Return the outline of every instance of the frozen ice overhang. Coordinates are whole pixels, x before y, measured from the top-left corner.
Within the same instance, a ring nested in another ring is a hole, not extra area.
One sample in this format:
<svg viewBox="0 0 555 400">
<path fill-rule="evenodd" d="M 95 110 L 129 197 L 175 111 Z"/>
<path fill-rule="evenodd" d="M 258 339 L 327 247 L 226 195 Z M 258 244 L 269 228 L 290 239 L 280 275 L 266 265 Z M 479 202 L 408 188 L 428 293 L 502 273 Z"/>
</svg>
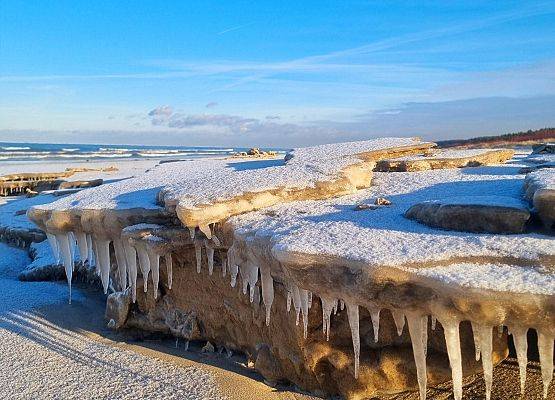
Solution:
<svg viewBox="0 0 555 400">
<path fill-rule="evenodd" d="M 451 303 L 452 311 L 457 312 L 456 302 L 463 301 L 478 306 L 488 299 L 499 300 L 526 321 L 527 316 L 538 319 L 531 326 L 543 326 L 555 335 L 555 241 L 552 236 L 535 233 L 510 235 L 468 233 L 431 228 L 404 217 L 405 211 L 415 203 L 432 200 L 461 201 L 473 195 L 480 195 L 481 200 L 504 199 L 510 205 L 522 203 L 523 176 L 515 173 L 515 166 L 507 166 L 392 173 L 375 173 L 375 186 L 352 195 L 331 200 L 305 201 L 271 207 L 258 212 L 237 216 L 230 219 L 231 230 L 239 241 L 250 241 L 279 263 L 305 287 L 317 293 L 339 298 L 349 297 L 360 304 L 376 301 L 381 295 L 384 306 L 404 308 L 429 308 L 432 300 L 441 297 Z M 356 204 L 373 203 L 376 197 L 387 197 L 393 204 L 361 211 L 355 209 Z M 510 320 L 511 312 L 497 313 L 483 318 L 494 325 Z M 460 318 L 476 317 L 475 307 L 460 307 Z M 529 311 L 542 309 L 541 314 L 524 313 L 519 307 Z M 459 272 L 463 265 L 469 270 L 467 278 Z M 402 295 L 403 289 L 415 289 L 413 294 Z"/>
</svg>

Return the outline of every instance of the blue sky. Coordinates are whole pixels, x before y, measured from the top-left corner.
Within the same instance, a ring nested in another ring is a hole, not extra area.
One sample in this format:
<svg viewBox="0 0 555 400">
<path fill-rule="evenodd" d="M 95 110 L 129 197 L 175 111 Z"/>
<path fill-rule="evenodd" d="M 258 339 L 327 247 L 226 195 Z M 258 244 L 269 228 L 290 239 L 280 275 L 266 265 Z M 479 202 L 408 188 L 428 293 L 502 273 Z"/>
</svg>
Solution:
<svg viewBox="0 0 555 400">
<path fill-rule="evenodd" d="M 414 135 L 438 139 L 502 133 L 555 125 L 555 2 L 513 1 L 208 1 L 189 2 L 177 1 L 0 1 L 0 140 L 93 143 L 292 146 L 391 135 Z"/>
</svg>

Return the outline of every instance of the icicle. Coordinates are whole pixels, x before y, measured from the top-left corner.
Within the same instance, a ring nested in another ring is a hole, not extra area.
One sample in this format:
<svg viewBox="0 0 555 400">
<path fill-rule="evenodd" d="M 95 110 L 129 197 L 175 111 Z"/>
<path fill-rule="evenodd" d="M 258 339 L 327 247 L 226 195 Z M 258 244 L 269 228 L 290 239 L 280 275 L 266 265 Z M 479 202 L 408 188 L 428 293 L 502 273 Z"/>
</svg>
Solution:
<svg viewBox="0 0 555 400">
<path fill-rule="evenodd" d="M 148 289 L 148 277 L 150 270 L 150 260 L 146 248 L 145 244 L 140 242 L 136 242 L 135 246 L 138 257 L 139 263 L 143 278 L 144 292 L 146 293 Z"/>
<path fill-rule="evenodd" d="M 82 232 L 78 232 L 74 235 L 77 241 L 77 245 L 79 250 L 80 261 L 83 263 L 87 261 L 88 259 L 89 253 L 87 239 L 87 235 Z"/>
<path fill-rule="evenodd" d="M 520 380 L 521 394 L 523 397 L 525 392 L 526 372 L 528 359 L 527 356 L 528 345 L 527 340 L 527 334 L 528 328 L 524 327 L 517 326 L 513 326 L 511 329 L 513 337 L 513 341 L 515 346 L 519 366 Z"/>
<path fill-rule="evenodd" d="M 554 364 L 553 365 L 554 347 L 554 343 L 555 337 L 551 335 L 547 334 L 540 330 L 537 330 L 538 336 L 538 344 L 539 354 L 541 369 L 542 378 L 544 389 L 544 398 L 547 399 L 548 392 L 550 384 L 553 378 Z"/>
<path fill-rule="evenodd" d="M 460 344 L 459 325 L 460 321 L 453 319 L 447 319 L 445 320 L 440 320 L 443 327 L 448 355 L 452 371 L 452 376 L 454 396 L 455 400 L 462 400 L 462 360 Z"/>
<path fill-rule="evenodd" d="M 344 310 L 345 306 L 345 302 L 341 299 L 339 300 L 340 308 L 341 311 Z"/>
<path fill-rule="evenodd" d="M 424 349 L 425 356 L 427 356 L 428 340 L 428 316 L 424 315 L 421 320 L 422 326 L 422 341 Z"/>
<path fill-rule="evenodd" d="M 70 250 L 71 258 L 72 262 L 71 263 L 72 270 L 74 270 L 75 251 L 76 241 L 75 236 L 73 232 L 68 232 L 68 238 L 70 246 Z"/>
<path fill-rule="evenodd" d="M 477 324 L 473 322 L 471 322 L 472 329 L 473 331 L 473 335 L 475 347 L 475 357 L 476 361 L 480 361 L 481 349 L 481 343 L 479 335 L 479 328 Z"/>
<path fill-rule="evenodd" d="M 423 329 L 422 316 L 411 312 L 408 312 L 406 316 L 408 323 L 409 332 L 411 339 L 415 363 L 417 371 L 417 378 L 419 387 L 420 399 L 424 400 L 426 397 L 427 377 L 426 366 L 426 350 L 423 341 L 424 334 Z"/>
<path fill-rule="evenodd" d="M 331 326 L 331 315 L 335 306 L 338 304 L 336 299 L 330 299 L 320 296 L 322 304 L 322 318 L 323 332 L 326 336 L 326 340 L 329 341 L 329 338 Z"/>
<path fill-rule="evenodd" d="M 199 230 L 209 239 L 213 238 L 212 237 L 211 229 L 210 229 L 209 225 L 199 225 Z"/>
<path fill-rule="evenodd" d="M 159 273 L 160 255 L 150 250 L 148 253 L 149 260 L 151 272 L 152 272 L 152 276 L 154 295 L 154 299 L 157 299 L 158 294 L 159 280 Z"/>
<path fill-rule="evenodd" d="M 308 322 L 309 300 L 309 295 L 307 290 L 303 289 L 299 289 L 299 292 L 301 304 L 301 308 L 303 320 L 304 336 L 305 340 L 307 337 Z"/>
<path fill-rule="evenodd" d="M 201 263 L 202 251 L 201 244 L 199 241 L 195 241 L 194 243 L 196 260 L 196 267 L 197 273 L 200 273 L 201 271 Z"/>
<path fill-rule="evenodd" d="M 94 251 L 93 246 L 92 237 L 90 234 L 86 234 L 86 240 L 88 252 L 87 258 L 89 263 L 89 266 L 91 266 L 95 265 L 96 261 L 94 258 Z"/>
<path fill-rule="evenodd" d="M 115 255 L 116 259 L 118 276 L 120 288 L 124 291 L 127 287 L 127 266 L 125 256 L 125 251 L 123 245 L 122 239 L 119 238 L 113 241 Z"/>
<path fill-rule="evenodd" d="M 172 287 L 173 279 L 173 264 L 172 255 L 173 254 L 169 253 L 165 255 L 165 260 L 167 271 L 167 277 L 168 287 L 171 291 Z"/>
<path fill-rule="evenodd" d="M 360 348 L 359 325 L 359 312 L 358 305 L 349 303 L 346 303 L 347 309 L 348 321 L 350 326 L 352 337 L 353 346 L 354 352 L 354 374 L 356 380 L 358 378 L 359 370 Z"/>
<path fill-rule="evenodd" d="M 292 291 L 293 305 L 296 312 L 296 324 L 298 327 L 301 308 L 301 301 L 300 297 L 299 288 L 295 285 L 293 283 L 292 287 Z"/>
<path fill-rule="evenodd" d="M 223 256 L 221 257 L 222 261 L 221 267 L 222 273 L 222 277 L 225 277 L 227 272 L 227 262 L 228 260 L 224 257 Z M 220 255 L 222 254 L 220 251 Z"/>
<path fill-rule="evenodd" d="M 195 227 L 191 227 L 187 228 L 189 229 L 191 240 L 194 240 L 195 236 Z"/>
<path fill-rule="evenodd" d="M 380 308 L 376 307 L 371 307 L 367 308 L 371 316 L 372 323 L 373 327 L 374 337 L 374 342 L 378 343 L 379 335 L 379 326 Z"/>
<path fill-rule="evenodd" d="M 71 303 L 71 287 L 73 267 L 73 260 L 71 257 L 71 252 L 69 238 L 69 234 L 56 234 L 55 238 L 57 242 L 57 246 L 61 254 L 64 267 L 69 288 L 69 303 Z"/>
<path fill-rule="evenodd" d="M 97 244 L 97 253 L 98 263 L 100 271 L 100 276 L 105 294 L 107 294 L 108 290 L 110 271 L 110 258 L 109 247 L 110 241 L 106 239 L 98 239 L 95 241 Z"/>
<path fill-rule="evenodd" d="M 313 295 L 312 292 L 308 291 L 308 308 L 310 309 L 312 306 L 312 299 Z"/>
<path fill-rule="evenodd" d="M 212 235 L 212 238 L 211 239 L 215 247 L 220 247 L 221 245 L 221 243 L 219 239 L 216 235 Z"/>
<path fill-rule="evenodd" d="M 431 329 L 435 331 L 436 327 L 436 322 L 437 320 L 435 316 L 433 315 L 431 315 Z"/>
<path fill-rule="evenodd" d="M 55 261 L 57 265 L 58 264 L 60 263 L 60 250 L 56 236 L 50 233 L 46 233 L 47 237 Z"/>
<path fill-rule="evenodd" d="M 137 254 L 135 248 L 130 245 L 128 241 L 124 241 L 123 243 L 128 271 L 129 284 L 131 288 L 132 296 L 132 302 L 135 303 L 136 301 L 136 292 L 137 270 Z"/>
<path fill-rule="evenodd" d="M 214 249 L 207 240 L 204 241 L 207 257 L 208 269 L 209 275 L 212 275 L 213 271 L 214 263 Z"/>
<path fill-rule="evenodd" d="M 100 267 L 98 255 L 98 244 L 96 239 L 92 238 L 92 244 L 93 252 L 95 263 L 95 270 L 98 276 L 100 276 Z"/>
<path fill-rule="evenodd" d="M 333 314 L 336 315 L 338 311 L 338 308 L 339 300 L 336 300 L 334 304 L 333 305 Z"/>
<path fill-rule="evenodd" d="M 287 298 L 286 303 L 287 311 L 289 314 L 291 307 L 292 299 L 292 295 L 291 291 L 287 290 Z"/>
<path fill-rule="evenodd" d="M 238 273 L 239 271 L 238 266 L 235 264 L 230 264 L 230 276 L 231 278 L 230 283 L 231 287 L 235 287 Z"/>
<path fill-rule="evenodd" d="M 392 316 L 394 320 L 397 330 L 398 336 L 402 335 L 405 323 L 405 317 L 404 313 L 398 310 L 391 310 Z"/>
<path fill-rule="evenodd" d="M 266 319 L 265 321 L 267 326 L 269 326 L 270 320 L 270 316 L 271 308 L 274 298 L 274 293 L 273 280 L 269 268 L 261 268 L 261 278 L 262 296 L 266 312 Z"/>
<path fill-rule="evenodd" d="M 246 269 L 246 274 L 245 272 L 246 279 L 249 285 L 250 293 L 249 291 L 250 301 L 252 303 L 254 299 L 254 292 L 258 279 L 258 275 L 259 267 L 250 260 L 248 260 L 246 264 L 247 268 Z M 245 283 L 245 279 L 244 277 L 244 281 Z"/>
<path fill-rule="evenodd" d="M 491 396 L 492 381 L 493 377 L 492 344 L 492 328 L 494 327 L 480 324 L 472 324 L 474 334 L 477 338 L 480 345 L 482 362 L 484 378 L 486 390 L 486 400 L 490 400 Z"/>
</svg>

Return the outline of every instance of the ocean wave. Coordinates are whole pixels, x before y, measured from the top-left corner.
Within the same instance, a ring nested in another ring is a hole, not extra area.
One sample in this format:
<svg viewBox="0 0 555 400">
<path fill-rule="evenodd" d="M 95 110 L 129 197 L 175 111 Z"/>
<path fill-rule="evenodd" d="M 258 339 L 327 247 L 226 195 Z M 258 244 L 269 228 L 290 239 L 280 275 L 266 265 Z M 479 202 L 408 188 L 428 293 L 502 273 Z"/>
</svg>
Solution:
<svg viewBox="0 0 555 400">
<path fill-rule="evenodd" d="M 10 146 L 4 146 L 6 147 L 1 147 L 1 149 L 10 151 L 25 150 L 31 150 L 31 148 L 30 147 L 26 147 Z"/>
</svg>

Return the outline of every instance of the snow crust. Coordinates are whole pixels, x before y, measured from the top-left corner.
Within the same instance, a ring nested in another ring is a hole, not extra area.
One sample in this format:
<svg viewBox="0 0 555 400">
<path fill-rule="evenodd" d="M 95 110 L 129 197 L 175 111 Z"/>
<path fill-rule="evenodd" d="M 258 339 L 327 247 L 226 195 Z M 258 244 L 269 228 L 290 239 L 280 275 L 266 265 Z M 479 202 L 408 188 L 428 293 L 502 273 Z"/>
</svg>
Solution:
<svg viewBox="0 0 555 400">
<path fill-rule="evenodd" d="M 456 263 L 448 266 L 442 266 L 418 269 L 411 269 L 415 274 L 444 282 L 450 285 L 460 286 L 470 288 L 478 288 L 495 291 L 517 293 L 527 293 L 545 295 L 555 295 L 555 274 L 551 273 L 543 272 L 537 269 L 501 264 Z"/>
<path fill-rule="evenodd" d="M 250 192 L 258 192 L 274 188 L 298 188 L 313 187 L 317 182 L 334 180 L 343 168 L 361 161 L 356 154 L 394 147 L 414 145 L 417 141 L 411 138 L 386 138 L 366 141 L 319 146 L 311 149 L 299 149 L 292 152 L 292 158 L 286 162 L 280 159 L 259 161 L 227 160 L 212 159 L 177 162 L 158 165 L 146 173 L 133 178 L 85 190 L 40 208 L 47 209 L 125 209 L 134 208 L 155 209 L 160 207 L 157 203 L 157 195 L 163 188 L 165 201 L 174 200 L 186 207 L 191 207 L 237 196 Z"/>
<path fill-rule="evenodd" d="M 50 194 L 41 194 L 33 197 L 15 197 L 3 198 L 4 203 L 0 207 L 0 227 L 8 227 L 14 229 L 33 230 L 37 230 L 36 225 L 31 222 L 27 217 L 25 213 L 26 210 L 33 206 L 48 204 L 61 198 Z"/>
<path fill-rule="evenodd" d="M 550 168 L 541 169 L 533 172 L 527 175 L 527 179 L 534 185 L 536 189 L 542 189 L 555 190 L 555 170 Z"/>
<path fill-rule="evenodd" d="M 273 207 L 257 212 L 233 217 L 230 221 L 238 235 L 269 238 L 274 256 L 284 262 L 291 262 L 295 257 L 315 262 L 333 258 L 349 261 L 357 261 L 371 266 L 384 266 L 405 268 L 415 264 L 430 263 L 465 257 L 505 257 L 535 261 L 542 257 L 555 255 L 555 245 L 552 237 L 536 234 L 505 235 L 493 234 L 477 234 L 434 229 L 405 218 L 404 213 L 412 205 L 425 201 L 457 201 L 457 198 L 482 196 L 483 202 L 493 202 L 500 204 L 522 204 L 522 185 L 524 176 L 517 173 L 518 167 L 514 165 L 414 172 L 375 173 L 374 186 L 355 194 L 331 200 L 297 202 Z M 363 203 L 373 204 L 376 197 L 385 197 L 393 203 L 389 206 L 381 206 L 374 210 L 354 211 L 355 205 Z M 474 284 L 481 285 L 477 279 Z"/>
</svg>

